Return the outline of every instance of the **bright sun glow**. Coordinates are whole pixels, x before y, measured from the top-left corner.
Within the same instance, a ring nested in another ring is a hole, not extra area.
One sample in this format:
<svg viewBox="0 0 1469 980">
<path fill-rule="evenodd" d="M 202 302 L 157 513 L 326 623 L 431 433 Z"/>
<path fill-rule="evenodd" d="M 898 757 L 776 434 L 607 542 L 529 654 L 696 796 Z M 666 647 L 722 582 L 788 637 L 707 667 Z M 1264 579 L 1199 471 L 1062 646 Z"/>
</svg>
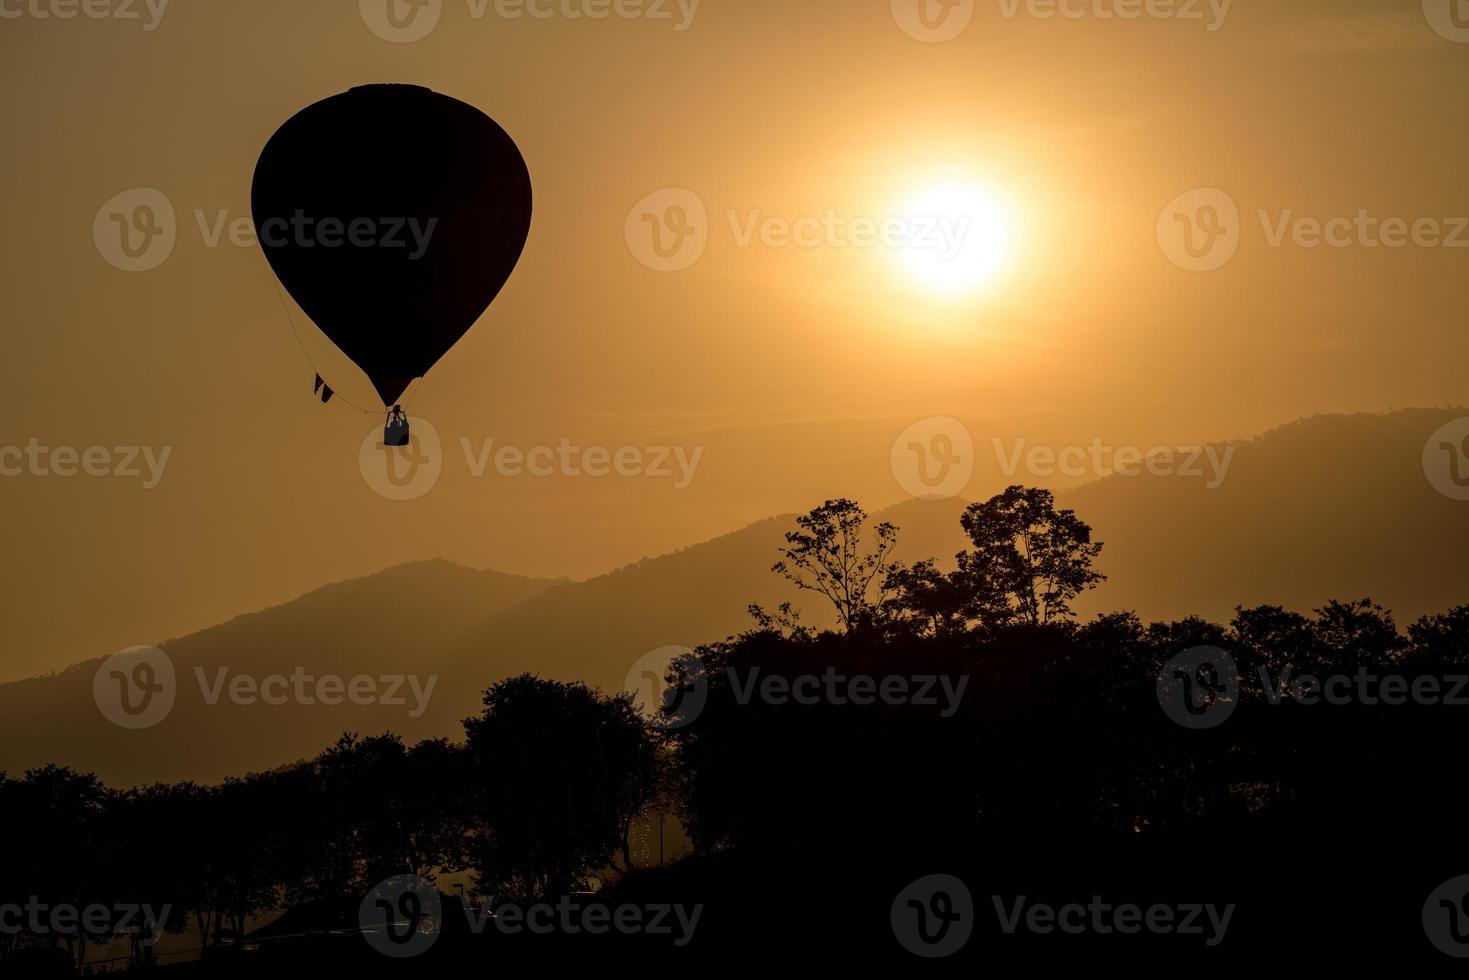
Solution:
<svg viewBox="0 0 1469 980">
<path fill-rule="evenodd" d="M 991 282 L 1008 259 L 1011 246 L 1008 215 L 1002 202 L 977 186 L 968 184 L 950 184 L 928 188 L 906 203 L 902 211 L 911 234 L 900 252 L 911 276 L 931 294 L 960 295 L 975 291 Z"/>
</svg>

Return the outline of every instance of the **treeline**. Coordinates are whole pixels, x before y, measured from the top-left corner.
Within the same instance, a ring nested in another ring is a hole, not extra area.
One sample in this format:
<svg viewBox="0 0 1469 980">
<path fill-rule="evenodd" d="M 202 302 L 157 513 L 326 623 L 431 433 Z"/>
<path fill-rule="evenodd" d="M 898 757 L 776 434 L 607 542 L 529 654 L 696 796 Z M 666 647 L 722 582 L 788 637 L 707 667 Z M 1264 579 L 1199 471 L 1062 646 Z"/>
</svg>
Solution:
<svg viewBox="0 0 1469 980">
<path fill-rule="evenodd" d="M 53 766 L 0 780 L 0 811 L 6 815 L 6 872 L 0 880 L 0 906 L 78 909 L 140 907 L 170 912 L 163 925 L 169 933 L 193 933 L 203 947 L 239 943 L 252 917 L 285 907 L 304 911 L 303 920 L 323 928 L 351 926 L 361 898 L 378 882 L 396 875 L 471 872 L 476 889 L 495 900 L 520 901 L 579 888 L 592 872 L 628 865 L 628 836 L 636 816 L 661 803 L 666 766 L 658 740 L 626 696 L 608 697 L 585 687 L 521 676 L 488 689 L 482 714 L 465 722 L 463 742 L 432 740 L 409 746 L 392 734 L 364 738 L 350 733 L 313 760 L 203 786 L 188 782 L 121 790 L 107 788 L 93 775 Z M 136 964 L 149 964 L 155 952 L 147 934 L 116 929 L 123 916 L 111 914 L 105 929 L 33 930 L 22 913 L 20 930 L 0 933 L 0 959 L 31 951 L 64 949 L 79 966 L 87 944 L 128 937 Z"/>
<path fill-rule="evenodd" d="M 1015 488 L 964 513 L 971 549 L 947 563 L 892 564 L 897 528 L 873 525 L 854 502 L 833 500 L 800 519 L 775 570 L 832 602 L 839 627 L 822 631 L 803 624 L 793 607 L 753 610 L 753 628 L 674 662 L 661 711 L 640 715 L 633 698 L 523 675 L 492 686 L 458 742 L 347 735 L 316 759 L 206 787 L 185 783 L 114 791 L 90 775 L 52 766 L 0 781 L 8 838 L 0 902 L 173 906 L 167 929 L 194 932 L 205 946 L 243 936 L 251 917 L 279 908 L 319 910 L 315 921 L 343 921 L 373 884 L 396 875 L 470 873 L 470 888 L 492 904 L 568 894 L 598 879 L 636 888 L 629 846 L 633 824 L 653 811 L 677 813 L 696 845 L 680 888 L 699 900 L 732 894 L 764 902 L 772 876 L 817 875 L 822 889 L 858 869 L 849 889 L 876 888 L 875 910 L 888 883 L 973 861 L 1025 892 L 1127 846 L 1129 882 L 1177 870 L 1176 841 L 1210 840 L 1224 862 L 1262 848 L 1270 861 L 1291 865 L 1290 841 L 1307 829 L 1312 847 L 1360 847 L 1360 839 L 1456 832 L 1464 794 L 1454 769 L 1469 668 L 1469 605 L 1399 628 L 1389 612 L 1368 601 L 1332 602 L 1309 616 L 1270 606 L 1239 610 L 1227 625 L 1194 618 L 1148 625 L 1126 612 L 1075 623 L 1069 603 L 1100 580 L 1090 528 L 1043 492 Z M 0 934 L 0 955 L 63 945 L 79 963 L 82 940 L 22 932 Z M 747 941 L 745 911 L 708 918 L 708 942 Z M 812 913 L 761 922 L 762 935 L 813 927 Z M 844 911 L 829 928 L 858 921 L 869 940 L 887 928 Z M 135 961 L 147 964 L 151 948 L 135 945 Z"/>
</svg>

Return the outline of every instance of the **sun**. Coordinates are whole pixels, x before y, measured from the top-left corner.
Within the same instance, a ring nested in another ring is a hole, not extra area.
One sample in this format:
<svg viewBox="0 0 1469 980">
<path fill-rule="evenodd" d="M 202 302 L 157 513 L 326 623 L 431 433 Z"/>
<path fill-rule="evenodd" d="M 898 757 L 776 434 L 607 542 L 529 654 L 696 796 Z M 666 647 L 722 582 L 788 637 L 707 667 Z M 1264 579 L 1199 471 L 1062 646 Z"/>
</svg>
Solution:
<svg viewBox="0 0 1469 980">
<path fill-rule="evenodd" d="M 950 183 L 930 186 L 913 195 L 900 210 L 907 234 L 899 253 L 911 279 L 930 294 L 952 297 L 969 295 L 991 284 L 1007 264 L 1012 249 L 1011 224 L 1008 206 L 1001 198 L 974 183 Z"/>
</svg>

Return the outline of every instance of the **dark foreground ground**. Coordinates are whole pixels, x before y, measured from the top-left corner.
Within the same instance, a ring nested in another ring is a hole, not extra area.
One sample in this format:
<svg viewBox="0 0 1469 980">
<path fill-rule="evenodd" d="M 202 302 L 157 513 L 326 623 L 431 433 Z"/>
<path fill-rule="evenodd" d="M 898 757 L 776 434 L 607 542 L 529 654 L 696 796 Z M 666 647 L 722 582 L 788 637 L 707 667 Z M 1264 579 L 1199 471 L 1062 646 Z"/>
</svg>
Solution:
<svg viewBox="0 0 1469 980">
<path fill-rule="evenodd" d="M 484 970 L 569 968 L 590 970 L 846 968 L 939 972 L 1071 967 L 1235 975 L 1258 969 L 1355 967 L 1445 976 L 1463 964 L 1432 946 L 1423 924 L 1424 901 L 1450 876 L 1444 869 L 1469 870 L 1464 848 L 1427 838 L 1395 838 L 1349 843 L 1320 836 L 1314 841 L 1283 831 L 1251 840 L 1213 840 L 1197 836 L 1147 844 L 1116 842 L 1104 853 L 1047 856 L 1027 844 L 1000 853 L 921 861 L 904 869 L 880 868 L 845 876 L 742 860 L 696 859 L 678 868 L 638 875 L 610 893 L 576 906 L 633 904 L 650 911 L 664 904 L 703 905 L 691 938 L 685 940 L 671 914 L 672 935 L 509 934 L 491 921 L 476 935 L 457 896 L 445 896 L 441 925 L 424 927 L 425 952 L 394 959 L 352 927 L 319 936 L 258 942 L 252 949 L 161 970 L 175 977 L 259 977 L 279 971 L 437 977 Z M 951 894 L 945 906 L 929 908 L 956 916 L 947 935 L 932 921 L 929 938 L 963 943 L 949 956 L 928 958 L 898 936 L 892 902 L 915 881 L 939 873 L 956 876 L 969 888 L 970 900 Z M 1024 907 L 1079 905 L 1069 921 L 1080 934 L 1032 931 L 1023 920 L 1012 933 L 1003 924 L 1023 898 Z M 1157 931 L 1140 922 L 1136 934 L 1120 934 L 1110 911 L 1130 903 L 1141 909 L 1167 905 L 1171 927 L 1154 911 Z M 1222 936 L 1206 909 L 1212 904 L 1217 917 L 1233 904 Z"/>
</svg>

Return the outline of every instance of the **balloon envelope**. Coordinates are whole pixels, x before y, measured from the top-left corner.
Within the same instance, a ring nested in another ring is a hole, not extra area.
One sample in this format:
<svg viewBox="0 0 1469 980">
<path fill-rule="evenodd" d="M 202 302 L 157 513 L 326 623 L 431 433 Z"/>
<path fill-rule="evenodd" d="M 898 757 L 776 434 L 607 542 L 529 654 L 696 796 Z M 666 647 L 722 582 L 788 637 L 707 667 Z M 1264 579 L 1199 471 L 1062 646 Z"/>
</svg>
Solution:
<svg viewBox="0 0 1469 980">
<path fill-rule="evenodd" d="M 415 85 L 370 85 L 312 104 L 285 123 L 266 144 L 255 170 L 250 203 L 257 234 L 269 264 L 292 297 L 334 344 L 366 373 L 385 405 L 394 403 L 414 379 L 425 374 L 477 321 L 505 285 L 524 248 L 531 221 L 532 191 L 527 165 L 512 139 L 496 122 L 473 106 Z"/>
</svg>

